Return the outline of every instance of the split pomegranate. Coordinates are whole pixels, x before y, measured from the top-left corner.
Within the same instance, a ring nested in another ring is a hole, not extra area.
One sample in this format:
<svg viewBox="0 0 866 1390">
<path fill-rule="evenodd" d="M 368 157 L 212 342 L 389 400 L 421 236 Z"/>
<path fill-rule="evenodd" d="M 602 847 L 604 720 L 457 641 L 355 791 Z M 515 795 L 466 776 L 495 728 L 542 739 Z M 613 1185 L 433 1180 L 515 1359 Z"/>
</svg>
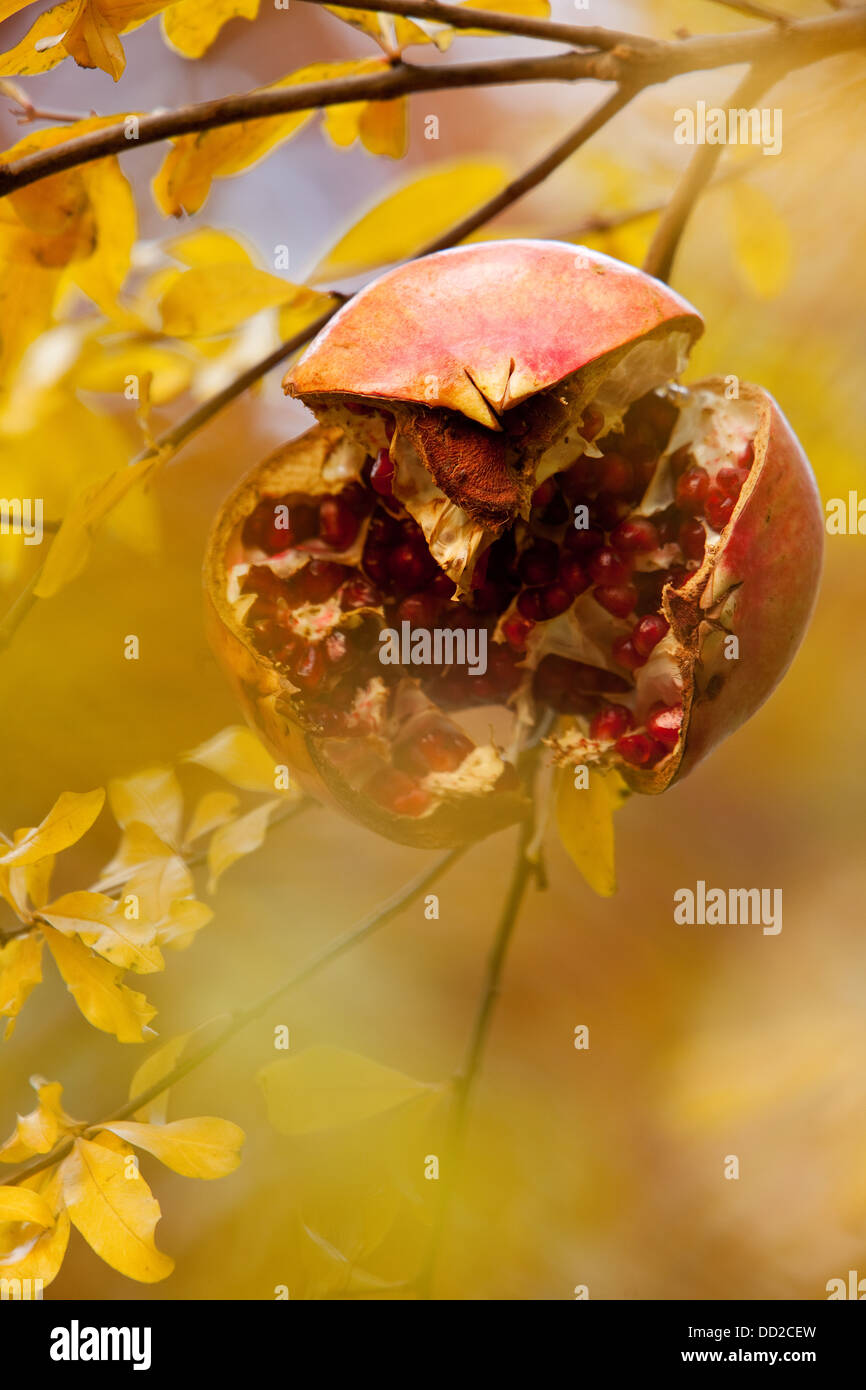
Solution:
<svg viewBox="0 0 866 1390">
<path fill-rule="evenodd" d="M 660 283 L 608 258 L 571 245 L 516 240 L 459 248 L 392 270 L 357 295 L 323 330 L 287 378 L 287 389 L 313 409 L 320 424 L 264 462 L 229 500 L 212 534 L 207 564 L 211 636 L 253 725 L 310 788 L 390 837 L 416 844 L 456 844 L 519 818 L 526 806 L 513 763 L 529 739 L 545 737 L 557 762 L 616 768 L 636 791 L 660 792 L 756 710 L 781 677 L 802 638 L 818 585 L 823 533 L 821 508 L 808 463 L 775 402 L 758 387 L 708 380 L 685 388 L 677 381 L 702 324 L 693 308 Z"/>
</svg>

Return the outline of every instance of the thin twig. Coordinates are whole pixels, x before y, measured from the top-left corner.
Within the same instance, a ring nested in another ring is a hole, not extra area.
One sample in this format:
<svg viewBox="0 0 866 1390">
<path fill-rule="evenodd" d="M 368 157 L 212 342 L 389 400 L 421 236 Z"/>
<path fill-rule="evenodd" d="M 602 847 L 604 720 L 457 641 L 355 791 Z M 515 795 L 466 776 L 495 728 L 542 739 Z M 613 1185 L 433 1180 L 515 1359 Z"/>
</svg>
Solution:
<svg viewBox="0 0 866 1390">
<path fill-rule="evenodd" d="M 12 940 L 26 935 L 42 926 L 51 924 L 37 912 L 26 922 L 21 923 L 14 929 L 7 931 L 0 931 L 0 948 Z M 301 813 L 309 810 L 319 804 L 308 798 L 302 799 L 271 819 L 269 829 L 273 829 L 293 819 Z M 205 847 L 189 855 L 179 854 L 188 868 L 198 867 L 206 861 L 208 852 Z M 12 848 L 12 843 L 3 834 L 0 839 Z"/>
<path fill-rule="evenodd" d="M 643 270 L 661 280 L 668 281 L 684 229 L 697 200 L 711 179 L 723 149 L 722 145 L 705 144 L 698 147 L 661 217 L 643 264 Z M 728 102 L 728 109 L 749 108 L 778 78 L 778 69 L 752 68 L 738 86 Z"/>
<path fill-rule="evenodd" d="M 559 81 L 572 82 L 588 78 L 620 84 L 657 85 L 685 72 L 774 60 L 786 71 L 866 43 L 866 9 L 859 9 L 744 33 L 692 37 L 688 40 L 604 51 L 579 52 L 443 66 L 415 65 L 396 62 L 383 72 L 238 94 L 140 117 L 136 135 L 131 138 L 124 116 L 115 125 L 92 131 L 0 167 L 0 198 L 45 177 L 112 155 L 187 134 L 277 115 L 364 100 L 387 100 L 417 92 L 441 91 L 530 82 Z"/>
<path fill-rule="evenodd" d="M 543 157 L 445 235 L 433 241 L 417 254 L 430 254 L 456 244 L 541 183 L 585 143 L 632 99 L 637 89 L 633 87 L 618 87 L 606 101 L 581 122 Z"/>
<path fill-rule="evenodd" d="M 383 904 L 315 955 L 301 968 L 246 1008 L 234 1011 L 218 1035 L 176 1066 L 163 1078 L 118 1107 L 102 1119 L 79 1127 L 79 1132 L 98 1130 L 108 1124 L 128 1118 L 197 1068 L 288 992 L 306 982 L 361 941 L 372 935 L 394 918 L 400 911 L 429 887 L 466 852 L 466 846 L 460 846 L 439 857 L 432 866 L 407 883 Z M 11 1185 L 53 1166 L 70 1152 L 74 1138 L 67 1138 L 48 1153 L 14 1169 L 10 1176 L 3 1175 L 3 1184 Z"/>
<path fill-rule="evenodd" d="M 438 1256 L 458 1182 L 469 1106 L 480 1070 L 508 951 L 525 893 L 536 869 L 526 854 L 533 832 L 533 822 L 529 818 L 522 828 L 512 877 L 488 959 L 482 991 L 461 1067 L 454 1077 L 452 1105 L 442 1149 L 440 1172 L 442 1180 L 431 1242 L 417 1285 L 420 1298 L 428 1298 Z M 530 762 L 530 776 L 538 760 L 535 756 Z"/>
<path fill-rule="evenodd" d="M 751 0 L 713 0 L 718 4 L 753 18 L 767 20 L 783 26 L 787 26 L 795 22 L 794 17 L 783 13 L 763 4 L 755 3 Z"/>
<path fill-rule="evenodd" d="M 451 28 L 481 30 L 528 37 L 580 47 L 608 50 L 621 45 L 649 48 L 656 44 L 656 40 L 600 27 L 572 25 L 554 21 L 492 11 L 481 11 L 435 0 L 383 0 L 371 7 L 378 12 L 425 20 Z M 341 8 L 349 10 L 371 10 L 370 0 L 341 0 Z M 304 0 L 324 8 L 329 0 Z"/>
</svg>

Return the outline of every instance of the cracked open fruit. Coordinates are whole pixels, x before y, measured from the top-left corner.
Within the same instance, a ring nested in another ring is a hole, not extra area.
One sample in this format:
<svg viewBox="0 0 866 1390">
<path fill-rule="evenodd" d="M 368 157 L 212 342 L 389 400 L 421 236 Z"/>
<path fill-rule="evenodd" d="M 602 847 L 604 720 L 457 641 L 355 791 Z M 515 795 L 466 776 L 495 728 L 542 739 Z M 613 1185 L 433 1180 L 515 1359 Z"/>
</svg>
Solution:
<svg viewBox="0 0 866 1390">
<path fill-rule="evenodd" d="M 823 516 L 809 463 L 774 400 L 759 387 L 714 378 L 685 387 L 677 383 L 702 324 L 695 310 L 665 286 L 634 269 L 571 244 L 523 240 L 469 245 L 392 269 L 354 297 L 313 341 L 284 384 L 316 414 L 319 424 L 256 468 L 224 507 L 211 536 L 206 567 L 211 637 L 252 724 L 309 789 L 388 837 L 411 844 L 449 845 L 487 833 L 524 815 L 525 803 L 513 763 L 527 742 L 543 733 L 556 763 L 615 768 L 637 792 L 662 792 L 759 707 L 788 667 L 808 622 L 820 574 Z M 433 635 L 461 630 L 487 652 L 486 670 L 448 663 L 457 638 L 435 645 Z M 403 665 L 383 664 L 380 634 L 387 628 L 404 636 Z"/>
</svg>

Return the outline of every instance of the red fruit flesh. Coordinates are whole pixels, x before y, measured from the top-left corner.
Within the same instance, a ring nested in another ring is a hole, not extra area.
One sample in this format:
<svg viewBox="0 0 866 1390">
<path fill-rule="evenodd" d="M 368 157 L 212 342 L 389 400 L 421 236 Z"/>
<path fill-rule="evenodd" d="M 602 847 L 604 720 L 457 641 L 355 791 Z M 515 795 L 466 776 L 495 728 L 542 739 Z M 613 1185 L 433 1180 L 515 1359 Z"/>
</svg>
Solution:
<svg viewBox="0 0 866 1390">
<path fill-rule="evenodd" d="M 601 741 L 608 741 L 617 740 L 633 726 L 633 717 L 630 710 L 624 706 L 616 704 L 607 704 L 591 720 L 589 732 L 592 738 Z"/>
<path fill-rule="evenodd" d="M 658 643 L 665 636 L 669 629 L 669 625 L 667 621 L 661 614 L 647 614 L 639 621 L 632 633 L 632 640 L 637 651 L 642 657 L 647 658 Z"/>
<path fill-rule="evenodd" d="M 662 744 L 669 752 L 676 744 L 679 737 L 683 719 L 683 709 L 681 705 L 669 706 L 662 704 L 657 704 L 650 713 L 646 723 L 647 732 Z"/>
<path fill-rule="evenodd" d="M 678 507 L 686 513 L 697 514 L 703 510 L 703 506 L 709 486 L 709 476 L 705 469 L 697 465 L 692 465 L 682 474 L 677 483 L 676 490 L 676 502 Z"/>
</svg>

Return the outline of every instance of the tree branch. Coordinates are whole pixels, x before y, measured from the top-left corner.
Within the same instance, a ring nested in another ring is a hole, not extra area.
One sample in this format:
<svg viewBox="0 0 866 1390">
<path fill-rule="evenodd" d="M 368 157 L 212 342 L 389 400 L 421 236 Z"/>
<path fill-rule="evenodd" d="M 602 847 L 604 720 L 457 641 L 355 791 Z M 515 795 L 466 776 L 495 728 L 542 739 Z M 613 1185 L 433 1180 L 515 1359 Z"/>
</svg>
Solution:
<svg viewBox="0 0 866 1390">
<path fill-rule="evenodd" d="M 288 992 L 306 982 L 361 941 L 372 935 L 389 922 L 406 906 L 425 891 L 466 852 L 467 846 L 460 846 L 439 857 L 432 867 L 418 875 L 356 925 L 312 957 L 307 964 L 244 1009 L 234 1011 L 216 1037 L 196 1050 L 191 1056 L 176 1065 L 165 1077 L 123 1104 L 99 1121 L 80 1126 L 79 1132 L 98 1130 L 105 1125 L 126 1119 L 196 1069 Z M 4 1185 L 13 1185 L 54 1165 L 70 1152 L 74 1138 L 68 1138 L 57 1145 L 48 1153 L 19 1166 L 8 1176 L 2 1175 Z"/>
<path fill-rule="evenodd" d="M 350 10 L 371 10 L 438 23 L 450 28 L 480 30 L 515 35 L 562 43 L 571 46 L 609 50 L 621 45 L 645 48 L 656 46 L 657 40 L 599 27 L 572 25 L 554 21 L 490 11 L 481 11 L 435 0 L 383 0 L 372 5 L 372 0 L 340 0 L 342 8 Z M 327 6 L 328 0 L 304 0 L 321 8 Z"/>
<path fill-rule="evenodd" d="M 642 267 L 647 273 L 665 281 L 669 279 L 673 263 L 685 226 L 698 199 L 712 177 L 724 146 L 704 144 L 698 147 L 659 222 Z M 732 94 L 727 109 L 749 108 L 779 77 L 778 68 L 759 70 L 751 69 Z"/>
<path fill-rule="evenodd" d="M 517 856 L 507 896 L 489 955 L 483 988 L 462 1064 L 454 1079 L 453 1103 L 442 1151 L 443 1180 L 430 1248 L 418 1281 L 418 1293 L 423 1298 L 428 1298 L 447 1218 L 457 1185 L 469 1106 L 479 1074 L 508 950 L 526 890 L 536 869 L 527 855 L 535 824 L 530 818 L 522 827 Z M 532 757 L 529 766 L 533 772 L 538 760 Z"/>
<path fill-rule="evenodd" d="M 472 213 L 444 236 L 433 241 L 418 254 L 429 254 L 457 244 L 481 226 L 541 183 L 602 127 L 632 99 L 637 89 L 623 86 L 617 88 L 611 96 L 539 160 L 486 203 Z"/>
<path fill-rule="evenodd" d="M 399 61 L 384 72 L 234 95 L 140 117 L 136 139 L 128 138 L 122 116 L 116 125 L 83 134 L 0 167 L 0 198 L 45 177 L 115 154 L 186 134 L 281 114 L 365 100 L 387 100 L 417 92 L 452 90 L 529 82 L 558 81 L 571 82 L 587 78 L 639 86 L 656 85 L 682 73 L 748 63 L 754 65 L 772 60 L 787 70 L 866 43 L 866 8 L 745 33 L 694 37 L 687 40 L 599 52 L 571 52 L 550 56 L 487 61 L 440 67 L 408 65 Z"/>
</svg>

